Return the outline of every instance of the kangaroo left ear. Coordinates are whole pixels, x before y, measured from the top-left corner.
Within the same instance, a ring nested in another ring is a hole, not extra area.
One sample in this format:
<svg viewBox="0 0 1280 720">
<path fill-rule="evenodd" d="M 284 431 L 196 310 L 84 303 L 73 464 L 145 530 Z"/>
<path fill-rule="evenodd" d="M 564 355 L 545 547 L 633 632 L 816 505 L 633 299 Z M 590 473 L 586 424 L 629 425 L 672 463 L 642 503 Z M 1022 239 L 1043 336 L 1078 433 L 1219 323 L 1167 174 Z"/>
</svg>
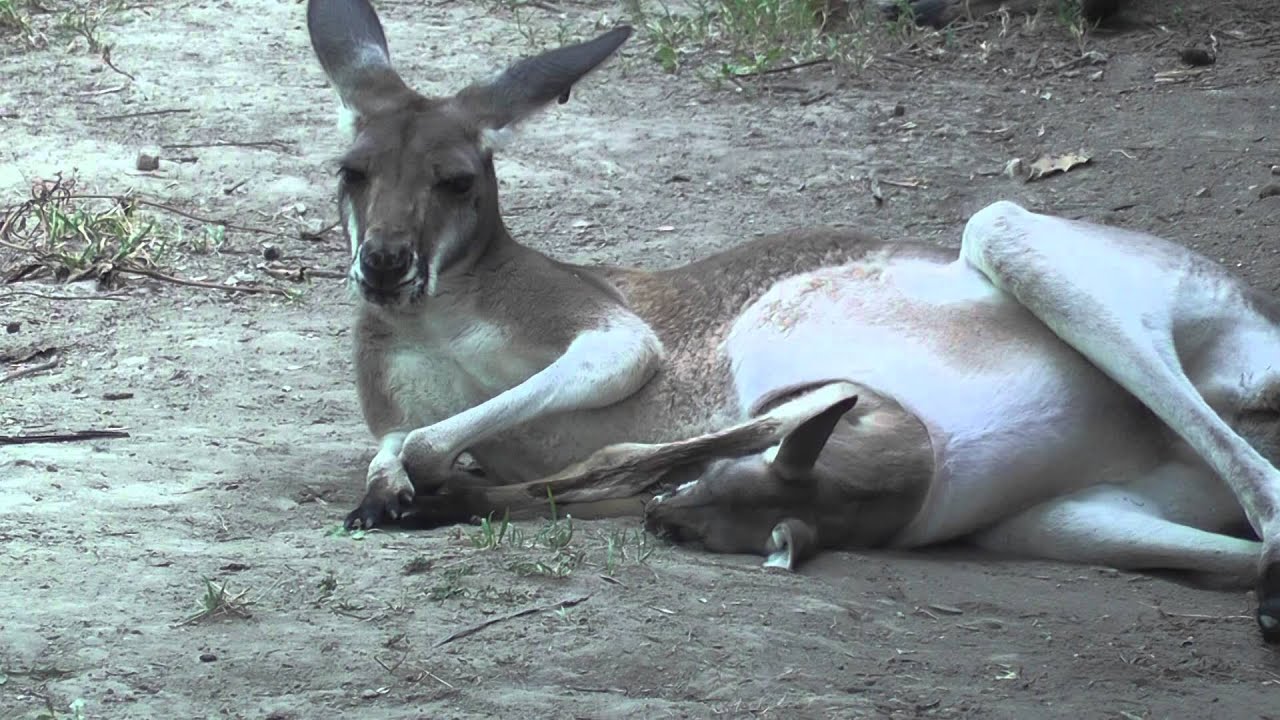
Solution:
<svg viewBox="0 0 1280 720">
<path fill-rule="evenodd" d="M 840 419 L 854 407 L 858 399 L 856 395 L 835 402 L 825 410 L 799 425 L 783 439 L 770 465 L 774 472 L 784 480 L 801 480 L 809 475 Z"/>
<path fill-rule="evenodd" d="M 605 62 L 632 34 L 631 26 L 621 26 L 592 40 L 560 48 L 516 62 L 491 82 L 471 86 L 458 93 L 457 100 L 477 115 L 485 126 L 495 130 L 517 123 L 554 101 L 567 102 L 574 84 Z"/>
</svg>

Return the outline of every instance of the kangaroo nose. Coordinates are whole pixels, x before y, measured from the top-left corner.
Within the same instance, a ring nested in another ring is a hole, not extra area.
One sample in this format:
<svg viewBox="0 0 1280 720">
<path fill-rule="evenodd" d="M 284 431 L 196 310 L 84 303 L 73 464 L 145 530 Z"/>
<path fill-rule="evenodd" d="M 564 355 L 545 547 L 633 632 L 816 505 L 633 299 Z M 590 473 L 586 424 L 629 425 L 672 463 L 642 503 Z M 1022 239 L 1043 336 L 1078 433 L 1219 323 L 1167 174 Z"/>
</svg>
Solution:
<svg viewBox="0 0 1280 720">
<path fill-rule="evenodd" d="M 409 271 L 413 260 L 413 252 L 406 246 L 402 245 L 395 248 L 374 247 L 365 249 L 361 254 L 361 271 L 367 283 L 377 286 L 397 285 Z"/>
</svg>

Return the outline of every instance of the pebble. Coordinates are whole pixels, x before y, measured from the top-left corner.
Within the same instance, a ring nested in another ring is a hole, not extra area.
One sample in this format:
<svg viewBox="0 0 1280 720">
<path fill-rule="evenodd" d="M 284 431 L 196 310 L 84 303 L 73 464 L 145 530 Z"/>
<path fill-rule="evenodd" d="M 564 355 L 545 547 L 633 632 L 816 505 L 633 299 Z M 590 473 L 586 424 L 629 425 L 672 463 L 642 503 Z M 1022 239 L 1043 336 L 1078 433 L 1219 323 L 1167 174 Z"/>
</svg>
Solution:
<svg viewBox="0 0 1280 720">
<path fill-rule="evenodd" d="M 143 152 L 138 154 L 136 162 L 136 169 L 145 172 L 158 170 L 159 166 L 159 156 Z"/>
<path fill-rule="evenodd" d="M 1214 64 L 1216 60 L 1215 56 L 1209 51 L 1202 48 L 1193 47 L 1184 49 L 1178 54 L 1183 63 L 1193 67 L 1201 67 Z"/>
</svg>

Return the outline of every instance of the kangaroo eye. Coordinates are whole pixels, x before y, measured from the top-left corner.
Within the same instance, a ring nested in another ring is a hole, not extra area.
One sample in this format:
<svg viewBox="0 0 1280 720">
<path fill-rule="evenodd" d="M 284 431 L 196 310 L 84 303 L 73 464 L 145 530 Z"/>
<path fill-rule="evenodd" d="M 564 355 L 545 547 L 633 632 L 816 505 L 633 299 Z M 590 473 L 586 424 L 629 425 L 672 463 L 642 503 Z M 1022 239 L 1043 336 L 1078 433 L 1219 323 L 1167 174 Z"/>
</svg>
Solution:
<svg viewBox="0 0 1280 720">
<path fill-rule="evenodd" d="M 436 187 L 444 192 L 455 195 L 463 195 L 471 191 L 476 176 L 469 174 L 461 174 L 442 178 L 436 183 Z"/>
<path fill-rule="evenodd" d="M 338 171 L 338 175 L 341 182 L 347 185 L 359 185 L 367 182 L 367 174 L 362 170 L 348 166 L 341 166 Z"/>
</svg>

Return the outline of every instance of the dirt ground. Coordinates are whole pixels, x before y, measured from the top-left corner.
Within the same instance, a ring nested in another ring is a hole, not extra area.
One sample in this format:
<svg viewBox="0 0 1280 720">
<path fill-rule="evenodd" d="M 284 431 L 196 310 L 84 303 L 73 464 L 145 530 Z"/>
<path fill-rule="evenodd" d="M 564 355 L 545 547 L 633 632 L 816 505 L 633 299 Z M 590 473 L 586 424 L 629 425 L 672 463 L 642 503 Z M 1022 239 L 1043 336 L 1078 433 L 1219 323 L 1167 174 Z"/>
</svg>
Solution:
<svg viewBox="0 0 1280 720">
<path fill-rule="evenodd" d="M 352 302 L 336 278 L 295 284 L 263 272 L 262 244 L 275 244 L 281 266 L 343 271 L 347 248 L 338 232 L 298 239 L 334 221 L 335 103 L 307 43 L 301 0 L 147 3 L 110 15 L 102 29 L 118 74 L 80 44 L 30 49 L 9 37 L 0 44 L 0 205 L 23 201 L 34 179 L 76 172 L 83 192 L 136 192 L 193 213 L 280 234 L 230 230 L 216 243 L 206 224 L 155 211 L 185 233 L 162 267 L 180 277 L 291 288 L 291 298 L 205 290 L 134 276 L 109 300 L 47 299 L 28 294 L 96 295 L 92 283 L 0 285 L 0 356 L 55 349 L 1 373 L 58 357 L 58 366 L 0 384 L 0 435 L 123 427 L 129 438 L 0 448 L 0 717 L 119 718 L 288 718 L 621 717 L 1280 718 L 1280 655 L 1260 644 L 1248 593 L 1199 590 L 1172 581 L 1096 568 L 978 557 L 963 551 L 826 554 L 795 576 L 761 569 L 757 558 L 705 555 L 641 538 L 634 522 L 576 522 L 569 548 L 555 552 L 534 543 L 540 524 L 521 525 L 519 546 L 476 548 L 474 528 L 348 535 L 335 530 L 359 497 L 372 446 L 358 415 L 348 354 Z M 809 223 L 859 224 L 884 237 L 923 237 L 954 246 L 966 216 L 995 198 L 1168 235 L 1219 259 L 1261 287 L 1280 290 L 1280 197 L 1259 197 L 1280 158 L 1280 29 L 1268 0 L 1166 3 L 1139 3 L 1121 30 L 1093 33 L 1084 46 L 1098 61 L 1075 62 L 1083 49 L 1054 19 L 960 27 L 941 52 L 904 48 L 857 74 L 820 66 L 721 84 L 663 72 L 642 33 L 604 71 L 526 129 L 499 162 L 508 222 L 517 238 L 566 260 L 671 266 L 761 233 Z M 512 7 L 467 0 L 379 2 L 399 68 L 424 92 L 452 90 L 531 50 L 627 18 L 623 8 L 605 3 Z M 1093 163 L 1029 184 L 1000 174 L 1008 161 L 1085 150 Z M 233 611 L 190 622 L 208 581 L 226 588 Z M 1188 72 L 1176 51 L 1217 38 L 1217 64 Z M 158 171 L 134 170 L 139 150 L 182 143 L 164 150 Z M 489 620 L 497 623 L 443 644 L 446 637 Z"/>
</svg>

